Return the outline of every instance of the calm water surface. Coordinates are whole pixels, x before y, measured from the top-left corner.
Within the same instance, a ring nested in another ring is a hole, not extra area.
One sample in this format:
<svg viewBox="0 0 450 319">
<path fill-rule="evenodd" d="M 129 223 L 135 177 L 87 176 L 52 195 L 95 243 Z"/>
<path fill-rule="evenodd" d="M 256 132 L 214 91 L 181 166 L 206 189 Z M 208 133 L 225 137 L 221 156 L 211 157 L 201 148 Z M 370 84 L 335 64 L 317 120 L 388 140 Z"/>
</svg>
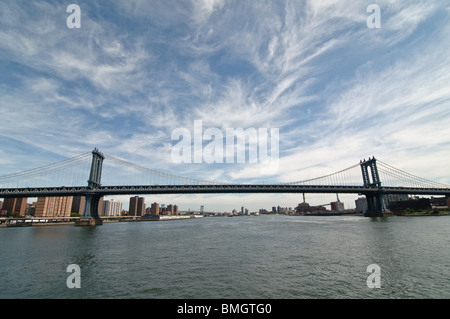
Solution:
<svg viewBox="0 0 450 319">
<path fill-rule="evenodd" d="M 265 216 L 214 217 L 191 220 L 109 223 L 98 227 L 52 226 L 39 226 L 23 228 L 0 228 L 0 298 L 264 298 L 450 298 L 450 217 L 396 217 L 375 219 L 359 217 Z M 367 265 L 376 264 L 381 267 L 381 289 L 367 288 Z M 81 270 L 81 288 L 69 289 L 65 283 L 70 274 L 66 270 L 69 264 L 78 264 Z"/>
</svg>

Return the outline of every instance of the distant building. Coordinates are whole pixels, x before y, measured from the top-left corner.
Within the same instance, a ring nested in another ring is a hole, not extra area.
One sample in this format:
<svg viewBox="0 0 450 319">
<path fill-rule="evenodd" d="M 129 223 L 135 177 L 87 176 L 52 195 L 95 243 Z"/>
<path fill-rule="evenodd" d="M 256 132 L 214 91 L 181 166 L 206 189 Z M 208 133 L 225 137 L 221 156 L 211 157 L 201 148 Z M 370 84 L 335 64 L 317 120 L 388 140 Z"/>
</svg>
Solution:
<svg viewBox="0 0 450 319">
<path fill-rule="evenodd" d="M 20 217 L 21 216 L 25 216 L 27 205 L 27 198 L 5 198 L 2 206 L 2 210 L 6 210 L 8 215 L 13 215 L 11 214 L 18 213 Z"/>
<path fill-rule="evenodd" d="M 327 212 L 327 211 L 326 207 L 320 205 L 318 206 L 311 206 L 311 213 L 318 214 L 323 214 Z"/>
<path fill-rule="evenodd" d="M 295 209 L 297 213 L 302 214 L 306 213 L 311 211 L 311 207 L 308 203 L 302 202 L 304 203 L 300 203 Z"/>
<path fill-rule="evenodd" d="M 145 199 L 144 197 L 140 197 L 136 196 L 130 198 L 129 209 L 129 215 L 132 216 L 141 216 L 145 215 Z"/>
<path fill-rule="evenodd" d="M 60 196 L 58 197 L 39 197 L 35 207 L 35 217 L 70 217 L 71 210 L 72 206 L 73 196 Z"/>
<path fill-rule="evenodd" d="M 417 210 L 426 209 L 430 209 L 431 207 L 430 199 L 428 198 L 413 198 L 411 199 L 399 201 L 394 201 L 390 203 L 388 208 L 394 213 L 402 213 L 404 210 L 409 209 Z"/>
<path fill-rule="evenodd" d="M 302 202 L 295 208 L 296 214 L 301 214 L 299 215 L 306 214 L 312 214 L 323 213 L 327 211 L 327 210 L 324 206 L 318 205 L 320 206 L 310 206 L 310 204 L 305 202 Z"/>
<path fill-rule="evenodd" d="M 344 203 L 339 201 L 335 201 L 337 202 L 331 202 L 331 210 L 337 212 L 343 212 L 344 210 Z"/>
<path fill-rule="evenodd" d="M 159 215 L 160 210 L 159 205 L 159 204 L 155 202 L 151 204 L 150 214 L 153 215 Z"/>
<path fill-rule="evenodd" d="M 113 199 L 109 200 L 105 200 L 103 203 L 103 210 L 102 215 L 105 216 L 120 216 L 120 215 L 122 211 L 122 202 L 116 201 Z"/>
<path fill-rule="evenodd" d="M 434 207 L 448 207 L 448 202 L 447 204 L 448 198 L 444 197 L 440 197 L 436 198 L 437 197 L 432 197 L 430 198 L 430 202 L 433 208 Z"/>
<path fill-rule="evenodd" d="M 362 197 L 358 198 L 355 202 L 356 210 L 355 208 L 356 213 L 360 214 L 364 214 L 368 211 L 368 207 L 367 200 L 365 197 Z"/>
<path fill-rule="evenodd" d="M 386 194 L 384 195 L 383 196 L 383 206 L 386 210 L 388 208 L 391 202 L 404 201 L 410 200 L 407 194 Z"/>
<path fill-rule="evenodd" d="M 73 198 L 71 212 L 76 213 L 82 215 L 84 211 L 85 207 L 85 196 L 74 196 Z"/>
<path fill-rule="evenodd" d="M 159 213 L 163 215 L 178 215 L 178 206 L 176 205 L 170 204 L 166 206 L 165 204 L 161 204 L 159 208 Z"/>
<path fill-rule="evenodd" d="M 35 216 L 35 207 L 36 209 L 35 205 L 28 204 L 26 210 L 26 215 L 29 216 Z"/>
</svg>

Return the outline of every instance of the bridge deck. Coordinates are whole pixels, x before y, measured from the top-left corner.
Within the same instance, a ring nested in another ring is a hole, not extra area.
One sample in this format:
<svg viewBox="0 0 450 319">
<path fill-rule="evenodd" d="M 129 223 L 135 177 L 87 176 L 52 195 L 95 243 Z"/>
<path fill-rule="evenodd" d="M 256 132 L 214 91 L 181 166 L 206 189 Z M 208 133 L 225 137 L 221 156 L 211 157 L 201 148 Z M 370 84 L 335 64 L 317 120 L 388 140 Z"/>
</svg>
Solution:
<svg viewBox="0 0 450 319">
<path fill-rule="evenodd" d="M 110 195 L 153 194 L 183 194 L 206 193 L 343 193 L 350 193 L 367 195 L 374 194 L 399 194 L 422 195 L 437 195 L 450 196 L 450 188 L 422 188 L 400 187 L 383 187 L 379 188 L 375 187 L 354 186 L 312 185 L 276 185 L 223 184 L 219 185 L 171 185 L 117 186 L 102 186 L 94 188 L 90 188 L 85 186 L 67 187 L 18 188 L 8 189 L 0 189 L 0 198 L 17 197 L 33 197 L 56 196 L 76 196 L 90 194 L 94 194 L 102 196 Z"/>
</svg>

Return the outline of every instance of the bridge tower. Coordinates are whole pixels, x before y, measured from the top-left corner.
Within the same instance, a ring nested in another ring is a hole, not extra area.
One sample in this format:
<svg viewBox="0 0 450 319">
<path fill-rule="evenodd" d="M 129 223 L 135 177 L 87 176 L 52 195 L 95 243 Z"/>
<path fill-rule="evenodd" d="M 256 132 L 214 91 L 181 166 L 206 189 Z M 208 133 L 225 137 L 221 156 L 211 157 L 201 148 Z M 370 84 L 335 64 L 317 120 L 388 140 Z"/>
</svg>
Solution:
<svg viewBox="0 0 450 319">
<path fill-rule="evenodd" d="M 102 167 L 103 161 L 105 157 L 96 147 L 92 152 L 92 159 L 90 171 L 90 175 L 88 181 L 88 190 L 85 196 L 85 206 L 84 211 L 82 217 L 74 224 L 77 226 L 89 226 L 102 225 L 102 221 L 99 216 L 98 208 L 100 199 L 102 197 L 89 190 L 91 190 L 101 186 L 101 179 Z"/>
<path fill-rule="evenodd" d="M 92 160 L 91 165 L 90 174 L 88 182 L 88 186 L 89 188 L 93 188 L 97 187 L 101 185 L 102 164 L 105 157 L 104 156 L 96 147 L 92 152 Z"/>
<path fill-rule="evenodd" d="M 360 161 L 360 165 L 362 173 L 363 179 L 364 187 L 380 189 L 374 193 L 373 192 L 365 194 L 367 201 L 368 206 L 368 210 L 365 214 L 365 216 L 370 217 L 383 217 L 383 194 L 381 190 L 381 183 L 376 163 L 375 157 L 367 159 L 369 160 Z"/>
</svg>

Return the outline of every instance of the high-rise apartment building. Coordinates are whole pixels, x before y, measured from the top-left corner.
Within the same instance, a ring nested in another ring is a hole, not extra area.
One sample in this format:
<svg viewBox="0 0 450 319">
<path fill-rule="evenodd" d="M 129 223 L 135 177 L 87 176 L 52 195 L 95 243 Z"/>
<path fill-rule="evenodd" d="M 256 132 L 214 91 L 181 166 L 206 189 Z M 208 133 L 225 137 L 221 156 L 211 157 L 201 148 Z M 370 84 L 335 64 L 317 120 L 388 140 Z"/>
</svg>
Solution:
<svg viewBox="0 0 450 319">
<path fill-rule="evenodd" d="M 85 205 L 85 196 L 74 196 L 73 198 L 71 212 L 76 213 L 82 215 L 84 211 Z"/>
<path fill-rule="evenodd" d="M 122 211 L 122 202 L 116 201 L 113 199 L 109 200 L 105 200 L 103 203 L 103 208 L 102 215 L 105 216 L 120 216 Z"/>
<path fill-rule="evenodd" d="M 2 206 L 2 210 L 6 210 L 7 214 L 11 215 L 14 213 L 19 213 L 19 216 L 25 216 L 25 214 L 27 206 L 27 198 L 5 198 Z"/>
<path fill-rule="evenodd" d="M 141 216 L 145 215 L 145 199 L 144 197 L 140 197 L 136 196 L 130 198 L 129 207 L 129 215 L 132 216 Z"/>
<path fill-rule="evenodd" d="M 60 196 L 58 197 L 39 197 L 36 203 L 35 214 L 36 217 L 70 217 L 71 210 L 72 206 L 73 196 Z"/>
<path fill-rule="evenodd" d="M 151 215 L 159 215 L 160 210 L 159 205 L 159 204 L 155 202 L 151 204 L 151 208 L 150 211 Z"/>
</svg>

